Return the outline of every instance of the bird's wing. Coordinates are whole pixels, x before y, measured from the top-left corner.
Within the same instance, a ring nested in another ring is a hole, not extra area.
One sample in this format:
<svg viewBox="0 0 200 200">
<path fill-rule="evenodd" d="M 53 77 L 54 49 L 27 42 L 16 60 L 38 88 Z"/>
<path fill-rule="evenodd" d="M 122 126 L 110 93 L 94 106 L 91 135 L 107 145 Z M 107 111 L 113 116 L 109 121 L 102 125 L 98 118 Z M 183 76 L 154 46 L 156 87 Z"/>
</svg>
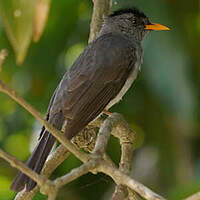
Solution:
<svg viewBox="0 0 200 200">
<path fill-rule="evenodd" d="M 71 138 L 84 128 L 87 124 L 98 116 L 106 106 L 119 92 L 123 86 L 133 68 L 136 61 L 136 47 L 127 39 L 120 35 L 110 33 L 102 36 L 96 40 L 90 45 L 83 52 L 64 76 L 57 90 L 51 111 L 51 113 L 57 112 L 61 109 L 67 121 L 66 134 L 69 139 Z"/>
<path fill-rule="evenodd" d="M 47 111 L 46 115 L 46 119 L 48 122 L 49 118 L 49 114 L 53 103 L 55 98 L 55 94 L 56 94 L 58 88 L 57 87 L 53 94 L 50 100 Z M 40 140 L 42 136 L 45 131 L 46 130 L 44 126 L 43 126 L 40 133 L 38 140 Z"/>
</svg>

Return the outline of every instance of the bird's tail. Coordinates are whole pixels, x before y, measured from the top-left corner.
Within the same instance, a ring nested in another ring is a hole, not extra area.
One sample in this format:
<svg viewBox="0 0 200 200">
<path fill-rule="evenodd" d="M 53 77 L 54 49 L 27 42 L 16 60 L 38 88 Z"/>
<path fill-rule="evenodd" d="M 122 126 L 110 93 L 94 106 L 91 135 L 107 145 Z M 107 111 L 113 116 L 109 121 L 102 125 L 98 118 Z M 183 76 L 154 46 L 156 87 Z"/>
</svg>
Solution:
<svg viewBox="0 0 200 200">
<path fill-rule="evenodd" d="M 26 164 L 29 168 L 38 173 L 40 173 L 51 150 L 55 142 L 55 138 L 44 128 L 43 127 L 38 145 L 35 148 L 30 157 L 27 161 Z M 34 181 L 26 175 L 21 172 L 18 172 L 18 173 L 13 182 L 12 181 L 11 190 L 13 190 L 18 192 L 21 191 L 26 185 L 26 190 L 27 192 L 32 190 L 36 185 L 36 182 Z M 60 130 L 61 129 L 64 122 L 64 118 L 61 112 L 60 113 L 55 116 L 54 116 L 53 120 L 50 120 L 52 124 L 56 128 Z"/>
</svg>

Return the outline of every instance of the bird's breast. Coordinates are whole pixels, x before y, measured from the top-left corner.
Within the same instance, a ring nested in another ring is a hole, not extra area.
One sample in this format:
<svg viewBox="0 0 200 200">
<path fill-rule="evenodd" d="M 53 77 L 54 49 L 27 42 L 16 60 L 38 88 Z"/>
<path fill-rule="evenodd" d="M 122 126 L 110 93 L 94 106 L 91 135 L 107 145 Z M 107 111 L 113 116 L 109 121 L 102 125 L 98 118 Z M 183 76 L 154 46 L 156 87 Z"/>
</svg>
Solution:
<svg viewBox="0 0 200 200">
<path fill-rule="evenodd" d="M 140 70 L 140 69 L 142 62 L 142 58 L 141 54 L 139 55 L 138 53 L 137 58 L 138 58 L 133 68 L 133 69 L 127 79 L 124 85 L 116 97 L 110 101 L 108 105 L 106 106 L 106 110 L 107 110 L 113 106 L 115 104 L 119 102 L 131 86 L 136 78 L 137 78 L 138 73 Z"/>
</svg>

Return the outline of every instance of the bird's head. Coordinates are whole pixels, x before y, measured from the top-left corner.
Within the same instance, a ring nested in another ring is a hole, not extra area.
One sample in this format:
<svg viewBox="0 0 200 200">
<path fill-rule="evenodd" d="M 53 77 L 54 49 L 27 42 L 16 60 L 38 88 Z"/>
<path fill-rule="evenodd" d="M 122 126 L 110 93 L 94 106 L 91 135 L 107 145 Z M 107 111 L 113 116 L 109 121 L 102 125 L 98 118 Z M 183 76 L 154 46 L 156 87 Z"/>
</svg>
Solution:
<svg viewBox="0 0 200 200">
<path fill-rule="evenodd" d="M 169 28 L 163 25 L 155 23 L 151 23 L 148 18 L 144 13 L 140 11 L 136 8 L 129 8 L 127 9 L 121 9 L 114 12 L 106 19 L 103 27 L 102 28 L 106 30 L 107 28 L 107 32 L 121 32 L 127 34 L 132 35 L 137 39 L 141 41 L 148 32 L 152 30 L 169 30 Z"/>
</svg>

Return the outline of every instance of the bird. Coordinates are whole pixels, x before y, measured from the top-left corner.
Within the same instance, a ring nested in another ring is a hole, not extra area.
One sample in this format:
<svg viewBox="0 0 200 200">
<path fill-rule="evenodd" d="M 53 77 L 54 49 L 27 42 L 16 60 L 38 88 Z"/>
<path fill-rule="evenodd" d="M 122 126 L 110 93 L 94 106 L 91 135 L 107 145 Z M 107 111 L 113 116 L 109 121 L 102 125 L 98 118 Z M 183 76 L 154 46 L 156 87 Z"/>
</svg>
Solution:
<svg viewBox="0 0 200 200">
<path fill-rule="evenodd" d="M 108 111 L 112 106 L 119 102 L 135 80 L 140 70 L 143 59 L 143 55 L 142 42 L 147 33 L 154 30 L 169 30 L 169 28 L 163 25 L 155 23 L 151 23 L 146 15 L 138 9 L 134 7 L 132 8 L 123 8 L 113 12 L 105 19 L 97 36 L 83 51 L 68 70 L 65 73 L 52 96 L 47 111 L 46 120 L 60 131 L 65 123 L 65 137 L 70 140 L 82 130 L 86 126 L 104 112 Z M 40 173 L 51 150 L 55 142 L 55 138 L 43 127 L 40 134 L 39 141 L 26 164 L 29 168 L 38 173 Z M 11 185 L 11 190 L 20 191 L 25 188 L 27 192 L 32 190 L 36 186 L 36 182 L 21 172 L 18 173 Z"/>
</svg>

